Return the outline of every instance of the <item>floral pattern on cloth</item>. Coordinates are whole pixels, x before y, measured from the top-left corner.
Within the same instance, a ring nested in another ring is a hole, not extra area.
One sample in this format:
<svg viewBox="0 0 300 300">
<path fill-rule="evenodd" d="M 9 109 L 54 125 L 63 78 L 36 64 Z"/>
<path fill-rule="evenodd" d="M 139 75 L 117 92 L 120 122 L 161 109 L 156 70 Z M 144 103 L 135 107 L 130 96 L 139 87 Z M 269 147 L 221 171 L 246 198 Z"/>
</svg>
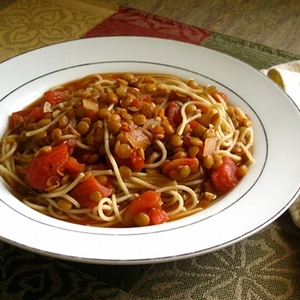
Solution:
<svg viewBox="0 0 300 300">
<path fill-rule="evenodd" d="M 87 0 L 71 2 L 67 0 L 20 0 L 13 3 L 0 11 L 0 27 L 1 31 L 0 38 L 0 61 L 4 60 L 22 53 L 48 45 L 66 41 L 80 38 L 89 30 L 116 12 L 116 6 L 110 6 L 105 7 L 96 5 L 97 1 Z"/>
<path fill-rule="evenodd" d="M 119 11 L 88 32 L 84 37 L 109 36 L 126 36 L 131 35 L 173 39 L 176 40 L 199 45 L 212 34 L 208 30 L 185 24 L 172 20 L 145 12 L 130 8 L 120 6 Z"/>
<path fill-rule="evenodd" d="M 148 300 L 205 299 L 209 300 L 226 299 L 258 299 L 287 300 L 300 299 L 300 232 L 291 219 L 290 214 L 286 212 L 264 229 L 247 238 L 225 248 L 196 257 L 158 264 L 140 265 L 95 265 L 53 258 L 27 251 L 20 245 L 11 245 L 6 241 L 0 241 L 0 299 L 14 300 L 39 299 L 73 299 Z M 111 22 L 106 18 L 116 18 L 118 9 L 108 7 L 97 0 L 76 0 L 72 1 L 62 0 L 18 0 L 0 11 L 0 61 L 35 48 L 66 40 L 70 40 L 85 36 L 87 32 L 95 34 L 94 27 L 101 28 L 95 36 L 103 34 L 112 35 L 114 28 L 110 27 Z M 259 69 L 268 68 L 273 65 L 297 59 L 296 55 L 226 35 L 214 33 L 207 37 L 204 33 L 201 38 L 202 29 L 198 29 L 201 45 L 236 57 Z M 163 26 L 170 39 L 178 29 L 178 22 L 164 20 L 169 26 Z M 131 34 L 138 33 L 140 21 L 132 15 Z M 159 18 L 145 12 L 145 18 L 152 19 L 151 24 L 159 26 Z M 188 25 L 180 24 L 180 30 L 191 29 Z M 196 237 L 187 236 L 183 243 L 187 243 Z M 133 9 L 121 8 L 127 12 Z M 199 41 L 197 35 L 192 40 Z M 80 246 L 89 247 L 82 242 Z M 20 229 L 21 234 L 28 234 Z M 153 248 L 158 245 L 148 245 Z"/>
</svg>

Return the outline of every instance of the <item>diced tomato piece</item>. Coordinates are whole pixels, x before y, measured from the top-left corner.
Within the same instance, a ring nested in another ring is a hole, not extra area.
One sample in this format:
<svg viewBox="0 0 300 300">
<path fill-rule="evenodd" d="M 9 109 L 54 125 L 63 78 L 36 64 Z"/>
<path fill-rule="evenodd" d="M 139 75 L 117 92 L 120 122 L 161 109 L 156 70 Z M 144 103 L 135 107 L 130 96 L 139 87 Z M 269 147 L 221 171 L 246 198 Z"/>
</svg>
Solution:
<svg viewBox="0 0 300 300">
<path fill-rule="evenodd" d="M 135 98 L 131 101 L 130 106 L 131 107 L 133 107 L 137 109 L 138 110 L 140 110 L 142 106 L 142 99 L 138 98 Z"/>
<path fill-rule="evenodd" d="M 189 122 L 190 130 L 192 131 L 196 128 L 198 127 L 196 126 L 201 126 L 201 125 L 198 121 L 194 120 L 193 120 Z"/>
<path fill-rule="evenodd" d="M 133 107 L 138 110 L 141 110 L 143 105 L 143 102 L 150 103 L 152 102 L 151 97 L 152 96 L 146 95 L 145 96 L 139 97 L 134 98 L 130 103 L 130 107 Z"/>
<path fill-rule="evenodd" d="M 100 192 L 101 196 L 103 197 L 107 197 L 111 195 L 112 191 L 112 189 L 104 186 L 95 178 L 93 176 L 89 176 L 89 177 L 85 179 L 72 189 L 69 193 L 69 195 L 79 202 L 83 207 L 92 208 L 93 208 L 98 205 L 98 202 L 91 200 L 90 196 L 92 192 Z"/>
<path fill-rule="evenodd" d="M 138 98 L 141 99 L 143 102 L 152 103 L 152 99 L 150 95 L 146 95 Z"/>
<path fill-rule="evenodd" d="M 144 157 L 141 157 L 138 153 L 138 151 L 135 147 L 129 156 L 129 162 L 132 169 L 137 172 L 142 170 L 145 166 L 145 161 Z"/>
<path fill-rule="evenodd" d="M 58 104 L 58 103 L 62 102 L 67 95 L 68 95 L 68 91 L 52 90 L 48 91 L 47 90 L 44 94 L 44 98 L 52 105 Z"/>
<path fill-rule="evenodd" d="M 46 190 L 49 186 L 48 180 L 54 176 L 61 178 L 60 173 L 67 161 L 69 157 L 67 146 L 65 144 L 61 144 L 61 145 L 53 147 L 50 151 L 43 153 L 38 154 L 27 166 L 25 170 L 25 174 L 28 180 L 29 185 L 34 188 L 41 190 Z"/>
<path fill-rule="evenodd" d="M 127 122 L 126 124 L 122 124 L 121 129 L 120 127 L 120 131 L 125 132 L 125 133 L 130 131 L 131 129 L 128 124 Z"/>
<path fill-rule="evenodd" d="M 228 98 L 226 94 L 222 92 L 217 92 L 212 94 L 211 94 L 214 99 L 218 102 L 220 102 L 218 97 L 217 94 L 222 97 L 225 102 L 228 103 Z"/>
<path fill-rule="evenodd" d="M 85 165 L 84 164 L 80 164 L 74 157 L 69 157 L 64 166 L 64 169 L 67 171 L 65 172 L 69 174 L 73 177 L 76 177 L 77 174 L 84 171 L 85 167 Z"/>
<path fill-rule="evenodd" d="M 26 120 L 29 119 L 40 120 L 44 118 L 45 114 L 42 107 L 40 106 L 37 107 L 24 109 L 25 110 L 18 111 L 11 114 L 9 121 L 11 126 L 15 128 L 18 128 L 23 125 Z"/>
<path fill-rule="evenodd" d="M 238 167 L 236 163 L 231 159 L 228 157 L 223 157 L 223 162 L 219 167 L 214 170 L 211 176 L 213 182 L 215 186 L 220 192 L 225 193 L 232 189 L 238 182 L 239 178 L 238 177 Z"/>
<path fill-rule="evenodd" d="M 72 155 L 74 152 L 76 148 L 76 140 L 74 139 L 68 139 L 61 142 L 61 143 L 65 144 L 67 146 L 69 153 L 69 155 Z"/>
<path fill-rule="evenodd" d="M 34 107 L 30 113 L 28 117 L 30 118 L 28 119 L 40 120 L 44 118 L 45 114 L 45 111 L 44 113 L 43 107 L 39 106 L 38 107 Z"/>
<path fill-rule="evenodd" d="M 150 219 L 150 224 L 153 225 L 161 224 L 169 221 L 169 218 L 166 212 L 162 209 L 160 208 L 154 207 L 147 210 L 147 214 L 149 215 Z"/>
<path fill-rule="evenodd" d="M 199 164 L 199 160 L 195 157 L 193 158 L 178 158 L 170 161 L 165 164 L 162 169 L 162 173 L 165 175 L 167 175 L 173 170 L 178 170 L 179 167 L 184 166 L 189 166 L 191 171 L 191 173 L 196 173 L 198 170 Z"/>
<path fill-rule="evenodd" d="M 130 226 L 135 225 L 135 216 L 140 213 L 146 213 L 149 215 L 150 219 L 153 224 L 159 224 L 156 222 L 163 222 L 167 221 L 167 217 L 162 213 L 153 211 L 152 214 L 153 220 L 151 218 L 151 210 L 154 209 L 161 210 L 161 197 L 160 193 L 152 190 L 148 190 L 143 193 L 135 198 L 128 206 L 123 215 L 124 222 L 126 226 Z"/>
<path fill-rule="evenodd" d="M 172 101 L 171 102 L 170 101 L 166 110 L 166 115 L 170 123 L 173 127 L 176 127 L 182 122 L 181 109 L 180 107 L 176 102 Z"/>
<path fill-rule="evenodd" d="M 86 112 L 86 117 L 87 117 L 93 122 L 97 121 L 98 117 L 98 111 L 96 111 L 91 109 L 87 109 Z"/>
<path fill-rule="evenodd" d="M 190 142 L 190 139 L 192 134 L 192 130 L 190 130 L 186 132 L 185 133 L 182 138 L 183 142 L 183 146 L 185 149 L 189 149 L 192 146 L 194 145 Z"/>
<path fill-rule="evenodd" d="M 26 119 L 26 116 L 28 119 L 28 116 L 31 111 L 32 110 L 27 109 L 27 110 L 18 111 L 11 114 L 11 115 L 9 119 L 9 126 L 17 129 L 18 128 L 23 125 Z"/>
</svg>

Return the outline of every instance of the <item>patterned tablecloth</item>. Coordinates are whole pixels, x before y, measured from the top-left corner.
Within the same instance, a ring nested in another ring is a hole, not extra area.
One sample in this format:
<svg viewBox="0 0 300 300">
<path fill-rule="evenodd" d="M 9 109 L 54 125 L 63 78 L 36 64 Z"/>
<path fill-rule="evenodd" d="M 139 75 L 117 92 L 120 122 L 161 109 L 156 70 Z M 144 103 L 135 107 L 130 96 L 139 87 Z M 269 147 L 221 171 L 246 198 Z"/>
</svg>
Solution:
<svg viewBox="0 0 300 300">
<path fill-rule="evenodd" d="M 214 252 L 193 258 L 178 261 L 155 264 L 126 266 L 96 265 L 65 261 L 43 256 L 22 250 L 0 241 L 0 299 L 184 299 L 300 299 L 300 231 L 293 223 L 287 212 L 269 226 L 252 236 L 236 244 Z M 0 61 L 13 57 L 26 51 L 62 41 L 99 36 L 124 35 L 141 35 L 161 37 L 179 40 L 218 50 L 238 58 L 259 69 L 300 58 L 296 55 L 202 29 L 128 8 L 105 4 L 95 0 L 30 0 L 19 0 L 0 10 Z"/>
</svg>

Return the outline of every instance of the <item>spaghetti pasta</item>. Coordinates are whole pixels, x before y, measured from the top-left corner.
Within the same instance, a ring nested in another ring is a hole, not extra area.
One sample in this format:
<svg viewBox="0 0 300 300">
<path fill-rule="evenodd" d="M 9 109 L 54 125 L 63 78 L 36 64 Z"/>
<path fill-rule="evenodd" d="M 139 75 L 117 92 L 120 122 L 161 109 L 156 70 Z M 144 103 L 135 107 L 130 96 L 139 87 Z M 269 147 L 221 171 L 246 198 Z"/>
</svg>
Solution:
<svg viewBox="0 0 300 300">
<path fill-rule="evenodd" d="M 11 187 L 19 186 L 23 203 L 38 211 L 61 220 L 92 226 L 117 227 L 154 225 L 178 219 L 200 211 L 211 204 L 233 188 L 243 176 L 247 174 L 248 166 L 254 162 L 252 151 L 254 140 L 251 118 L 240 108 L 234 107 L 228 103 L 227 96 L 212 86 L 202 86 L 192 79 L 185 81 L 169 74 L 114 74 L 95 74 L 54 88 L 44 93 L 42 97 L 28 107 L 11 115 L 9 119 L 9 126 L 1 141 L 0 173 Z"/>
</svg>

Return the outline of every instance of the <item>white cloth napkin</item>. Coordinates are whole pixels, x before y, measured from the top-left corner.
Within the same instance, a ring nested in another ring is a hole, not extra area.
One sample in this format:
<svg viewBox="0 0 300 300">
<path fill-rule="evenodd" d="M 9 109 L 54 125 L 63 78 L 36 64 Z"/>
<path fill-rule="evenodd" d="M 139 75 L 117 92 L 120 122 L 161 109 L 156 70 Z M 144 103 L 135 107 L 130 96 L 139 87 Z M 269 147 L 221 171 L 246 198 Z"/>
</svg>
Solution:
<svg viewBox="0 0 300 300">
<path fill-rule="evenodd" d="M 288 63 L 280 64 L 268 69 L 261 70 L 263 73 L 272 79 L 283 88 L 286 92 L 294 101 L 300 109 L 300 60 L 289 62 Z M 290 206 L 289 211 L 294 222 L 296 226 L 300 228 L 300 197 L 298 197 L 294 203 Z"/>
</svg>

